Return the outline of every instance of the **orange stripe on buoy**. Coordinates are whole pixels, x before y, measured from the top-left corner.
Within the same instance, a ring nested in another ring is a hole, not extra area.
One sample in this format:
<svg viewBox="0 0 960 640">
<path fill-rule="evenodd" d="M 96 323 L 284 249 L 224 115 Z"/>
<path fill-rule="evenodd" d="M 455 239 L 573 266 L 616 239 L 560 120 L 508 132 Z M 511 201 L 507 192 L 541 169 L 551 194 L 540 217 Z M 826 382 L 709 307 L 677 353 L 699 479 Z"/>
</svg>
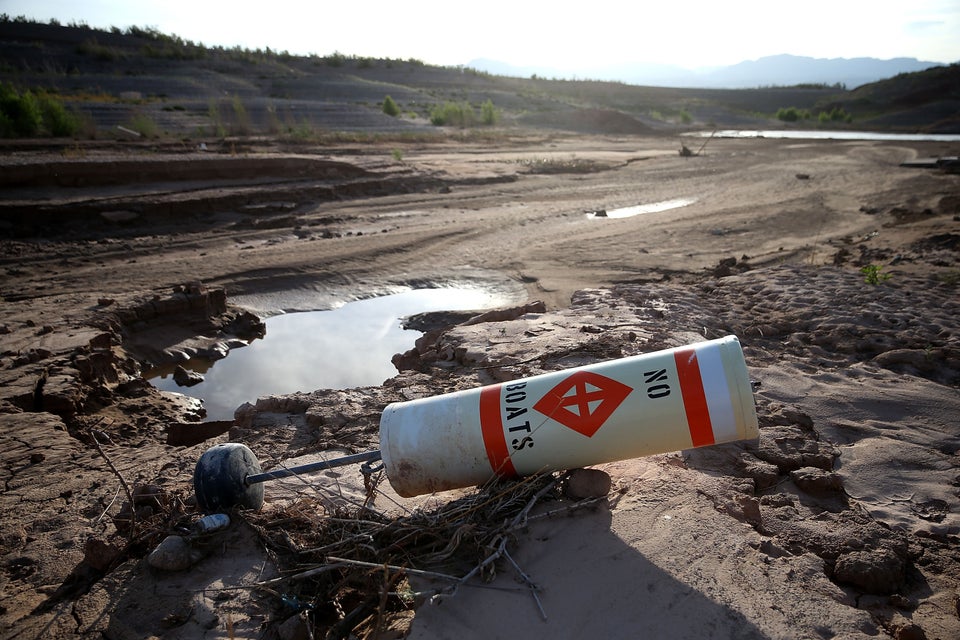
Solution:
<svg viewBox="0 0 960 640">
<path fill-rule="evenodd" d="M 674 354 L 685 412 L 692 442 L 694 447 L 714 444 L 715 440 L 695 349 L 691 348 L 674 351 Z"/>
<path fill-rule="evenodd" d="M 498 475 L 505 477 L 517 477 L 516 471 L 509 455 L 503 426 L 501 410 L 501 385 L 497 384 L 482 388 L 480 394 L 479 409 L 481 430 L 485 448 L 492 470 Z"/>
</svg>

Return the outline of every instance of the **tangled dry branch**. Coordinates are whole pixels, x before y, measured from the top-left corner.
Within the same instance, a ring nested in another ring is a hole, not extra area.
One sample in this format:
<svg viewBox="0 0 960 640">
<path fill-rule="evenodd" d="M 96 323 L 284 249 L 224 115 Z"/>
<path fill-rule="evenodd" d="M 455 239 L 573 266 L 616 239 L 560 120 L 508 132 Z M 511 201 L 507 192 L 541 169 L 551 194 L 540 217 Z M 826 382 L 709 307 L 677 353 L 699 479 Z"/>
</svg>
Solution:
<svg viewBox="0 0 960 640">
<path fill-rule="evenodd" d="M 430 511 L 418 510 L 393 519 L 369 507 L 369 502 L 333 507 L 329 499 L 305 498 L 276 511 L 248 515 L 248 519 L 284 569 L 282 576 L 257 585 L 275 594 L 290 609 L 303 613 L 314 631 L 321 632 L 328 638 L 377 635 L 391 615 L 412 609 L 417 603 L 452 596 L 464 585 L 490 582 L 495 576 L 499 560 L 511 566 L 536 602 L 542 617 L 546 617 L 538 596 L 539 588 L 510 555 L 509 546 L 526 526 L 536 505 L 560 498 L 561 474 L 539 474 L 516 481 L 491 482 L 465 497 L 446 503 Z M 560 507 L 558 511 L 568 511 L 597 501 L 587 500 Z M 417 592 L 409 581 L 411 577 L 424 586 Z"/>
</svg>

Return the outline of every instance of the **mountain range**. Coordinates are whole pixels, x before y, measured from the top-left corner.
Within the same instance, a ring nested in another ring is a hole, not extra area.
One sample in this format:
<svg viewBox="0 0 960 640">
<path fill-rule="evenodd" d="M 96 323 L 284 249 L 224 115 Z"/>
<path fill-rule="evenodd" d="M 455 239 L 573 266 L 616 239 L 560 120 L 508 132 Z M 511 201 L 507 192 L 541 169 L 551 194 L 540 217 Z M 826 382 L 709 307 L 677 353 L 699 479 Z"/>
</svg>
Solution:
<svg viewBox="0 0 960 640">
<path fill-rule="evenodd" d="M 944 66 L 943 63 L 906 58 L 897 58 L 885 60 L 867 57 L 826 59 L 785 54 L 764 57 L 727 66 L 693 69 L 668 64 L 626 63 L 612 64 L 572 73 L 561 69 L 545 67 L 517 66 L 491 59 L 475 59 L 465 66 L 497 75 L 567 79 L 613 80 L 635 85 L 698 88 L 750 88 L 804 84 L 839 85 L 850 89 L 900 74 L 919 71 L 938 66 Z"/>
</svg>

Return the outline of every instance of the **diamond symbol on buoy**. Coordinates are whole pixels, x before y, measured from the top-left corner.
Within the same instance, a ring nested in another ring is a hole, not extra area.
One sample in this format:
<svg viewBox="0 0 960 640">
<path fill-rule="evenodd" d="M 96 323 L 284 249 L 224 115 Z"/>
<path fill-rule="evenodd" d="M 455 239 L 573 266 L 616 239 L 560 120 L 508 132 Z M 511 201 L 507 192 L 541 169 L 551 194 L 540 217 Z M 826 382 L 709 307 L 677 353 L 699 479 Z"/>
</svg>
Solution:
<svg viewBox="0 0 960 640">
<path fill-rule="evenodd" d="M 571 375 L 546 393 L 534 406 L 537 411 L 573 430 L 587 437 L 592 437 L 632 391 L 632 388 L 620 382 L 590 371 L 582 371 Z"/>
</svg>

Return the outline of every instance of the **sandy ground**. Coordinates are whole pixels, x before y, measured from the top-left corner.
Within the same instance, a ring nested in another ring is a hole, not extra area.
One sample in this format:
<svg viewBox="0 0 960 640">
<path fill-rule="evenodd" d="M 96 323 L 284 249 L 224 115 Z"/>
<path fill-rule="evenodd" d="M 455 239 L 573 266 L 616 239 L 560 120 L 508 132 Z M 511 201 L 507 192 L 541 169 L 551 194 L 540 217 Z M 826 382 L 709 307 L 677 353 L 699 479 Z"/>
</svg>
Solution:
<svg viewBox="0 0 960 640">
<path fill-rule="evenodd" d="M 960 221 L 958 176 L 898 166 L 904 160 L 957 153 L 945 143 L 711 140 L 704 156 L 682 159 L 672 138 L 552 138 L 495 147 L 442 145 L 404 148 L 401 159 L 348 149 L 322 156 L 328 174 L 287 179 L 132 180 L 95 186 L 22 185 L 4 191 L 0 435 L 3 469 L 0 610 L 3 637 L 303 637 L 310 629 L 273 594 L 249 588 L 287 568 L 244 518 L 200 547 L 204 558 L 185 571 L 161 572 L 143 560 L 164 535 L 192 516 L 192 466 L 210 444 L 229 440 L 247 443 L 265 466 L 327 449 L 375 449 L 379 411 L 388 403 L 733 334 L 740 336 L 757 389 L 760 440 L 600 465 L 614 481 L 609 499 L 595 508 L 537 520 L 518 534 L 513 558 L 538 587 L 538 602 L 504 565 L 492 590 L 466 586 L 440 604 L 423 604 L 400 624 L 412 638 L 582 637 L 953 638 L 960 636 L 960 469 L 960 338 L 957 334 Z M 260 399 L 240 411 L 228 433 L 188 446 L 167 444 L 168 430 L 201 419 L 198 407 L 162 396 L 139 378 L 145 367 L 198 354 L 222 354 L 257 334 L 257 316 L 311 308 L 424 284 L 475 283 L 511 292 L 517 303 L 542 299 L 547 312 L 456 327 L 429 336 L 382 387 Z M 163 500 L 138 499 L 140 519 L 152 528 L 129 542 L 121 477 L 128 486 L 159 486 Z M 589 213 L 684 199 L 684 206 L 624 219 Z M 23 152 L 3 159 L 8 167 L 41 166 L 52 159 Z M 74 161 L 102 174 L 116 159 L 92 155 Z M 281 487 L 269 488 L 263 518 L 282 508 Z M 867 284 L 859 268 L 875 264 L 890 278 Z M 293 162 L 270 154 L 247 154 L 237 162 Z"/>
</svg>

